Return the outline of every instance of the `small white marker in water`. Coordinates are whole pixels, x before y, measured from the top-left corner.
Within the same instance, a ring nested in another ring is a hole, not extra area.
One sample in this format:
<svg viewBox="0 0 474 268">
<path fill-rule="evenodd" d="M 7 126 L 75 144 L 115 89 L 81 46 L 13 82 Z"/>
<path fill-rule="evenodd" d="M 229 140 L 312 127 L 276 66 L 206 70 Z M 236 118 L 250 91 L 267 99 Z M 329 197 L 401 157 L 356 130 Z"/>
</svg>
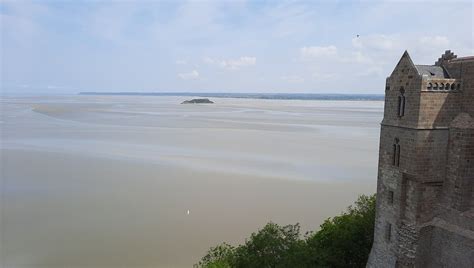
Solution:
<svg viewBox="0 0 474 268">
<path fill-rule="evenodd" d="M 187 215 L 191 214 L 190 213 L 190 210 L 187 210 Z"/>
</svg>

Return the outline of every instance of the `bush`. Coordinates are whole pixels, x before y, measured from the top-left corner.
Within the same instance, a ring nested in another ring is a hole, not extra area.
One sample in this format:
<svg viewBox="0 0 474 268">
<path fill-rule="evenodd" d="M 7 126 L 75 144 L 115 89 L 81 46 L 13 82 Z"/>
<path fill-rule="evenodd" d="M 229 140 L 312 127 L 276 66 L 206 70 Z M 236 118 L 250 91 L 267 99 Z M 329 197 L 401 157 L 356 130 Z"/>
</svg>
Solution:
<svg viewBox="0 0 474 268">
<path fill-rule="evenodd" d="M 369 196 L 361 195 L 354 206 L 350 206 L 347 211 L 338 216 L 328 219 L 321 225 L 321 229 L 317 232 L 301 237 L 299 224 L 283 226 L 270 222 L 256 233 L 252 233 L 250 238 L 246 240 L 245 244 L 234 247 L 226 243 L 211 248 L 196 266 L 209 268 L 244 267 L 365 267 L 372 244 L 375 218 L 375 195 Z"/>
<path fill-rule="evenodd" d="M 320 231 L 307 238 L 307 245 L 310 253 L 309 256 L 312 267 L 365 267 L 372 246 L 375 220 L 375 195 L 371 196 L 360 196 L 356 202 L 354 207 L 349 207 L 348 211 L 339 216 L 328 219 L 321 225 Z"/>
</svg>

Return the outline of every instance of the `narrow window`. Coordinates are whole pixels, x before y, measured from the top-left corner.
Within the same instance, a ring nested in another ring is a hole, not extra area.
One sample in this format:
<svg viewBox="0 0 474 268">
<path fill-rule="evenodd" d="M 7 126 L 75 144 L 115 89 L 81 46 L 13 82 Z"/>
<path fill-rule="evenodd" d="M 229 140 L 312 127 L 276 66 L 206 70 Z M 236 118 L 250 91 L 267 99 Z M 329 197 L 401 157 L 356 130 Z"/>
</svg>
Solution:
<svg viewBox="0 0 474 268">
<path fill-rule="evenodd" d="M 397 148 L 397 144 L 393 144 L 393 152 L 392 154 L 393 158 L 392 156 L 393 160 L 393 165 L 396 166 L 396 156 Z"/>
<path fill-rule="evenodd" d="M 451 84 L 451 90 L 455 90 L 455 84 L 453 84 L 455 83 Z"/>
<path fill-rule="evenodd" d="M 430 90 L 432 89 L 432 83 L 428 83 L 427 89 Z"/>
<path fill-rule="evenodd" d="M 393 162 L 392 162 L 394 166 L 399 167 L 400 161 L 400 150 L 399 139 L 397 138 L 396 137 L 393 146 L 393 150 L 392 154 L 393 158 Z"/>
<path fill-rule="evenodd" d="M 393 204 L 394 200 L 394 193 L 393 191 L 389 191 L 388 194 L 388 202 L 389 204 Z"/>
<path fill-rule="evenodd" d="M 386 227 L 386 235 L 385 233 L 386 239 L 387 241 L 391 241 L 392 231 L 392 224 L 388 223 Z"/>
<path fill-rule="evenodd" d="M 401 98 L 401 102 L 400 113 L 400 117 L 403 117 L 405 112 L 405 96 L 402 95 Z"/>
<path fill-rule="evenodd" d="M 398 115 L 399 117 L 403 117 L 405 112 L 405 101 L 404 90 L 403 86 L 400 90 L 400 94 L 398 98 Z"/>
<path fill-rule="evenodd" d="M 449 90 L 450 89 L 450 85 L 448 82 L 445 87 L 446 90 Z"/>
<path fill-rule="evenodd" d="M 400 146 L 401 145 L 397 144 L 396 153 L 396 166 L 399 167 L 400 165 Z"/>
</svg>

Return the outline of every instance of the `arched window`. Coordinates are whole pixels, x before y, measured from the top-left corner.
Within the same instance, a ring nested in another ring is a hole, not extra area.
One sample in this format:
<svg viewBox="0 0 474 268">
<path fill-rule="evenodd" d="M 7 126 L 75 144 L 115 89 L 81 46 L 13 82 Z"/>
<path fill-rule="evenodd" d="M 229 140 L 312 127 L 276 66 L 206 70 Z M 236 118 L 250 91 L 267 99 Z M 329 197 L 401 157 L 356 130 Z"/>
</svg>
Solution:
<svg viewBox="0 0 474 268">
<path fill-rule="evenodd" d="M 453 84 L 455 83 L 451 84 L 451 90 L 455 90 L 455 84 Z"/>
<path fill-rule="evenodd" d="M 403 117 L 405 112 L 405 97 L 404 95 L 405 91 L 403 87 L 401 87 L 400 92 L 400 94 L 398 98 L 398 115 L 399 117 Z"/>
<path fill-rule="evenodd" d="M 444 89 L 444 83 L 440 83 L 440 85 L 439 89 L 442 90 Z"/>
<path fill-rule="evenodd" d="M 395 138 L 393 146 L 393 154 L 392 152 L 393 160 L 393 165 L 397 167 L 399 167 L 400 163 L 400 150 L 399 139 L 397 138 Z"/>
<path fill-rule="evenodd" d="M 434 83 L 433 89 L 436 90 L 438 90 L 438 83 Z"/>
<path fill-rule="evenodd" d="M 448 83 L 446 83 L 445 89 L 448 90 L 450 89 L 450 84 Z"/>
<path fill-rule="evenodd" d="M 427 89 L 430 90 L 431 90 L 433 86 L 432 83 L 428 83 Z"/>
</svg>

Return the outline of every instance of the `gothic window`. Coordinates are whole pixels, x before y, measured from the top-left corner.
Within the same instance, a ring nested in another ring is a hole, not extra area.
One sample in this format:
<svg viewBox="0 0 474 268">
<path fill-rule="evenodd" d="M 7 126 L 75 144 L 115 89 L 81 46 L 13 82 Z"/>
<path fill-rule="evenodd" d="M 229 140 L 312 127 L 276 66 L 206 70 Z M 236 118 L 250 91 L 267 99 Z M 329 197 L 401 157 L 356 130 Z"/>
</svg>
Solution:
<svg viewBox="0 0 474 268">
<path fill-rule="evenodd" d="M 433 89 L 436 90 L 438 90 L 438 83 L 434 83 Z"/>
<path fill-rule="evenodd" d="M 403 87 L 401 87 L 400 92 L 400 94 L 398 98 L 398 115 L 399 117 L 403 117 L 405 112 L 405 98 L 404 93 L 405 91 Z"/>
<path fill-rule="evenodd" d="M 392 162 L 394 166 L 399 167 L 400 163 L 400 150 L 399 139 L 397 138 L 396 137 L 393 146 L 393 162 Z"/>
<path fill-rule="evenodd" d="M 455 84 L 453 84 L 455 83 L 451 84 L 451 90 L 455 90 Z"/>
<path fill-rule="evenodd" d="M 432 87 L 432 83 L 428 83 L 427 89 L 430 90 L 431 90 L 433 86 Z"/>
<path fill-rule="evenodd" d="M 450 84 L 448 83 L 446 83 L 445 89 L 448 90 L 450 89 Z"/>
<path fill-rule="evenodd" d="M 439 89 L 442 90 L 444 89 L 444 83 L 440 83 L 440 85 Z"/>
</svg>

